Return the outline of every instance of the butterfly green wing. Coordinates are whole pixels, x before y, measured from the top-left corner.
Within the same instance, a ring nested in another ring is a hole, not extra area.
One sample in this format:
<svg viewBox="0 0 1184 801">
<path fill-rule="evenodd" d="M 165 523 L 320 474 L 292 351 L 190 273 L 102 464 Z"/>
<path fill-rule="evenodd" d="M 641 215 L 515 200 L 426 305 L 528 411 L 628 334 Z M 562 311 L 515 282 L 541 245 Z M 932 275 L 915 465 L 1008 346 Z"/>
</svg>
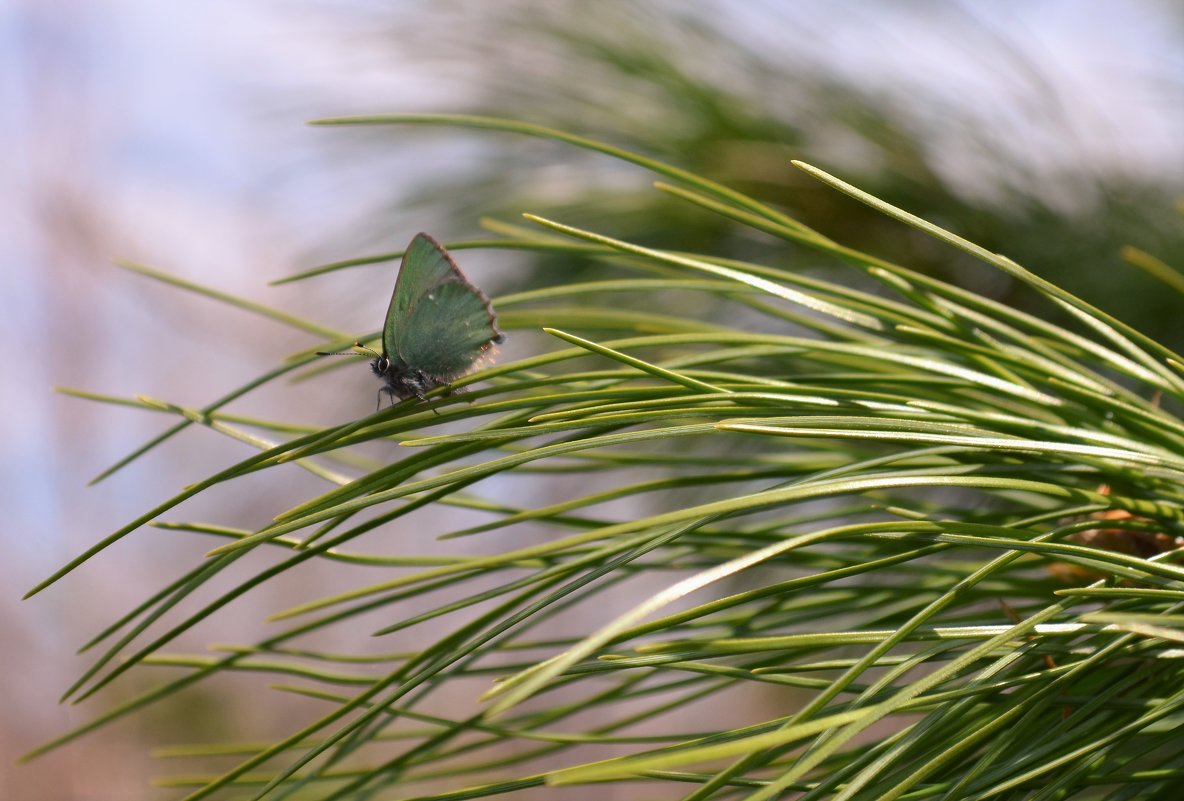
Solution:
<svg viewBox="0 0 1184 801">
<path fill-rule="evenodd" d="M 419 234 L 413 240 L 405 256 L 384 329 L 384 344 L 389 354 L 410 368 L 442 380 L 448 380 L 462 374 L 495 343 L 503 339 L 487 297 L 467 280 L 441 246 L 425 234 Z"/>
<path fill-rule="evenodd" d="M 459 278 L 464 280 L 457 267 L 438 242 L 425 233 L 419 233 L 411 241 L 404 253 L 383 327 L 383 349 L 386 356 L 394 357 L 399 353 L 396 344 L 398 331 L 405 326 L 411 309 L 419 299 L 440 284 Z"/>
</svg>

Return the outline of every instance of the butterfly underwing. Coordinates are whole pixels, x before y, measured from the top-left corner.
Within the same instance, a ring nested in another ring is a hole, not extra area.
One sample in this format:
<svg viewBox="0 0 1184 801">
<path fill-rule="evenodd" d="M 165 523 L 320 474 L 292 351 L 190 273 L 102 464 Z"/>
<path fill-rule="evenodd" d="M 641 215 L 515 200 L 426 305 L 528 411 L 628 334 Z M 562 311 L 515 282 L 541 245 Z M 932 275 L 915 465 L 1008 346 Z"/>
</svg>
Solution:
<svg viewBox="0 0 1184 801">
<path fill-rule="evenodd" d="M 504 335 L 498 327 L 496 316 L 487 296 L 468 281 L 452 258 L 438 242 L 424 232 L 413 238 L 405 251 L 383 326 L 381 355 L 372 352 L 371 369 L 384 384 L 379 393 L 386 392 L 392 399 L 422 398 L 428 390 L 447 384 L 465 373 L 496 344 L 504 341 Z"/>
</svg>

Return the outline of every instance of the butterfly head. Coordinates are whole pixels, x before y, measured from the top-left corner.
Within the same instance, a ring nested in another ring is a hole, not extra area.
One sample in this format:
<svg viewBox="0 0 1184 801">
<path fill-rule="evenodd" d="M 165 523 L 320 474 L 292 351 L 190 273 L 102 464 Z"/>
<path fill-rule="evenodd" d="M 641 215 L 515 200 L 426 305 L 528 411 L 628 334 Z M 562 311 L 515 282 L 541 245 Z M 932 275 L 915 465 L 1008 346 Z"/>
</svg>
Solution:
<svg viewBox="0 0 1184 801">
<path fill-rule="evenodd" d="M 371 368 L 375 375 L 381 378 L 385 377 L 391 369 L 391 361 L 386 355 L 376 355 L 370 362 Z"/>
</svg>

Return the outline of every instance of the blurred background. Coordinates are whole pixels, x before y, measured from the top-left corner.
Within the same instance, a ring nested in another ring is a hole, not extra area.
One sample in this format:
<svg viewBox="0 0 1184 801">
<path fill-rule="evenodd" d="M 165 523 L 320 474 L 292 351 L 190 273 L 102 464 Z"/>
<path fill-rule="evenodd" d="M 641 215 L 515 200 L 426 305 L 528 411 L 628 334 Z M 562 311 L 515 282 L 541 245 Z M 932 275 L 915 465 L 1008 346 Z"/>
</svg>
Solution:
<svg viewBox="0 0 1184 801">
<path fill-rule="evenodd" d="M 1184 175 L 1184 6 L 1174 0 L 1085 0 L 925 2 L 623 2 L 352 0 L 156 4 L 122 0 L 10 1 L 0 8 L 0 125 L 8 157 L 0 161 L 0 298 L 8 367 L 0 387 L 5 525 L 0 582 L 0 799 L 173 798 L 147 786 L 150 777 L 173 770 L 146 755 L 182 714 L 189 736 L 271 737 L 305 718 L 307 708 L 246 691 L 226 705 L 233 681 L 118 725 L 19 768 L 15 757 L 154 683 L 151 668 L 81 707 L 58 706 L 57 697 L 89 663 L 74 651 L 102 627 L 192 565 L 212 543 L 151 529 L 139 531 L 45 592 L 22 604 L 19 595 L 83 549 L 189 484 L 249 454 L 244 446 L 192 429 L 92 488 L 87 481 L 173 422 L 164 416 L 52 394 L 53 385 L 202 406 L 317 340 L 117 268 L 112 259 L 136 261 L 352 332 L 372 331 L 381 321 L 394 268 L 386 263 L 274 288 L 268 282 L 323 262 L 399 249 L 419 229 L 445 240 L 478 236 L 481 215 L 516 222 L 524 209 L 645 243 L 823 269 L 811 260 L 786 261 L 785 247 L 686 208 L 650 189 L 652 176 L 599 156 L 501 134 L 414 128 L 331 129 L 307 127 L 308 118 L 389 111 L 489 112 L 562 128 L 658 157 L 778 204 L 833 238 L 1018 305 L 1028 300 L 1004 277 L 871 212 L 791 169 L 791 157 L 808 161 L 1027 266 L 1178 348 L 1183 342 L 1179 297 L 1119 257 L 1128 244 L 1184 268 L 1180 204 Z M 233 410 L 322 425 L 371 411 L 373 379 L 361 368 L 332 381 L 268 386 L 236 403 Z M 302 475 L 281 486 L 269 476 L 187 504 L 169 517 L 252 527 L 323 488 Z M 250 594 L 184 644 L 253 640 L 266 630 L 265 615 L 310 592 L 281 582 Z M 526 286 L 537 271 L 581 266 L 471 251 L 464 256 L 465 272 L 492 291 Z"/>
</svg>

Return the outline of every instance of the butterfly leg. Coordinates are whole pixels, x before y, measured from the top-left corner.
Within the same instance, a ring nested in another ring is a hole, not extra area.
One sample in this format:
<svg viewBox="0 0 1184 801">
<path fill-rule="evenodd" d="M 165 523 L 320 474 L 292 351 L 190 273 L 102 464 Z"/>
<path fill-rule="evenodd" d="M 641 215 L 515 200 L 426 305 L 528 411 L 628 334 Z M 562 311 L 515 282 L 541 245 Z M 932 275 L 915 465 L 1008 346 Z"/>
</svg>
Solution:
<svg viewBox="0 0 1184 801">
<path fill-rule="evenodd" d="M 389 403 L 390 406 L 394 406 L 396 402 L 396 393 L 389 387 L 381 387 L 379 388 L 376 400 L 376 413 L 381 407 L 381 397 L 384 392 L 388 395 Z"/>
<path fill-rule="evenodd" d="M 432 380 L 424 373 L 420 371 L 412 371 L 407 376 L 404 382 L 404 387 L 406 391 L 417 399 L 420 403 L 427 403 L 430 409 L 439 417 L 439 413 L 426 397 L 425 393 L 436 386 L 440 384 Z"/>
<path fill-rule="evenodd" d="M 420 391 L 416 391 L 415 396 L 419 402 L 427 404 L 429 409 L 437 416 L 441 415 L 428 398 Z"/>
</svg>

